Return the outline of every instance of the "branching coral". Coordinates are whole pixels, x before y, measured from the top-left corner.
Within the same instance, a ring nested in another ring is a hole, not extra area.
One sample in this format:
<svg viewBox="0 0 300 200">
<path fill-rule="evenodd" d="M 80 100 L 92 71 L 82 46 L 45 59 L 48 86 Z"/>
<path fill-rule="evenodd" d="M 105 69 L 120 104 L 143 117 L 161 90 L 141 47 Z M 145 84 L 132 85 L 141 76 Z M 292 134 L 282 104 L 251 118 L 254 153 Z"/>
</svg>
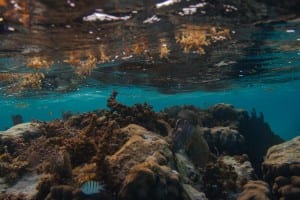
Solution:
<svg viewBox="0 0 300 200">
<path fill-rule="evenodd" d="M 149 130 L 154 131 L 163 135 L 167 135 L 168 134 L 168 130 L 165 123 L 163 122 L 166 120 L 166 116 L 154 112 L 151 106 L 146 103 L 142 104 L 136 104 L 130 107 L 122 104 L 120 103 L 116 100 L 117 92 L 113 92 L 109 99 L 108 100 L 107 105 L 111 110 L 112 118 L 116 120 L 121 126 L 132 123 L 138 124 L 143 126 Z"/>
</svg>

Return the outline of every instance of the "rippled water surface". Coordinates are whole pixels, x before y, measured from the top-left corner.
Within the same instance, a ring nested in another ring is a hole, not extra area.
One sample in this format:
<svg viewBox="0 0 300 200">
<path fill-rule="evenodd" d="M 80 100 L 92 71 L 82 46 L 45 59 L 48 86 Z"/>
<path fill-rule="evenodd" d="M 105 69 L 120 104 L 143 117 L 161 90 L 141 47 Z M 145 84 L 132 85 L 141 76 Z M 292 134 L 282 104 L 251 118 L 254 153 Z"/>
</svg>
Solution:
<svg viewBox="0 0 300 200">
<path fill-rule="evenodd" d="M 202 107 L 207 107 L 220 102 L 233 104 L 234 106 L 263 113 L 274 132 L 287 139 L 300 134 L 299 118 L 300 108 L 300 18 L 291 18 L 284 20 L 242 23 L 226 19 L 237 12 L 234 8 L 223 6 L 224 16 L 216 16 L 212 22 L 213 9 L 211 4 L 200 1 L 195 14 L 188 14 L 183 10 L 197 4 L 193 1 L 185 1 L 167 8 L 158 8 L 155 1 L 133 4 L 105 4 L 102 8 L 94 1 L 90 5 L 77 10 L 80 5 L 68 5 L 70 14 L 62 17 L 60 13 L 49 10 L 41 17 L 39 12 L 46 12 L 41 4 L 32 4 L 31 21 L 18 24 L 5 19 L 10 17 L 5 11 L 1 26 L 4 32 L 0 36 L 0 110 L 0 129 L 6 129 L 12 125 L 12 116 L 21 115 L 24 121 L 34 120 L 49 120 L 61 117 L 62 111 L 83 112 L 106 107 L 106 100 L 113 90 L 119 91 L 119 101 L 128 104 L 147 101 L 156 111 L 172 105 L 191 104 Z M 87 17 L 93 17 L 95 12 L 115 17 L 116 21 L 86 21 Z M 47 6 L 47 1 L 43 1 Z"/>
</svg>

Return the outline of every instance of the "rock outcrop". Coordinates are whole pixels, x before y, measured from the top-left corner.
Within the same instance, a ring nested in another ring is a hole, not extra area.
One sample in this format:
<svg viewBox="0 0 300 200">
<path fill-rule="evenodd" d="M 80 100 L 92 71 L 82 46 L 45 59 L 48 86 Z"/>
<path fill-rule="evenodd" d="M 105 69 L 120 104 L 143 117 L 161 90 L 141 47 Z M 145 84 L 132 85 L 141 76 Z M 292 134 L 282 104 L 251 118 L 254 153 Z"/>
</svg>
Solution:
<svg viewBox="0 0 300 200">
<path fill-rule="evenodd" d="M 266 182 L 258 180 L 259 181 L 250 181 L 246 184 L 245 184 L 243 188 L 243 192 L 238 196 L 237 200 L 272 200 L 271 191 L 268 184 Z"/>
<path fill-rule="evenodd" d="M 300 137 L 296 137 L 296 138 L 278 145 L 273 146 L 269 148 L 267 153 L 266 158 L 262 165 L 263 171 L 264 179 L 272 185 L 272 190 L 275 195 L 279 198 L 286 199 L 295 200 L 300 198 Z"/>
<path fill-rule="evenodd" d="M 226 153 L 232 155 L 237 155 L 241 154 L 245 152 L 245 140 L 243 136 L 236 129 L 226 126 L 225 127 L 221 126 L 216 126 L 218 127 L 208 128 L 203 128 L 203 134 L 206 140 L 207 141 L 212 152 L 222 153 Z"/>
<path fill-rule="evenodd" d="M 172 161 L 172 153 L 167 142 L 163 138 L 163 137 L 140 126 L 133 124 L 129 124 L 128 126 L 112 131 L 112 135 L 117 135 L 126 139 L 123 145 L 116 151 L 110 155 L 106 156 L 103 163 L 99 162 L 98 164 L 100 169 L 104 170 L 103 173 L 109 173 L 108 179 L 105 181 L 112 190 L 120 190 L 119 197 L 121 199 L 180 199 L 181 194 L 181 190 L 178 173 L 173 169 L 170 164 Z M 103 145 L 107 148 L 112 148 L 113 144 L 111 140 L 103 141 L 101 145 Z"/>
</svg>

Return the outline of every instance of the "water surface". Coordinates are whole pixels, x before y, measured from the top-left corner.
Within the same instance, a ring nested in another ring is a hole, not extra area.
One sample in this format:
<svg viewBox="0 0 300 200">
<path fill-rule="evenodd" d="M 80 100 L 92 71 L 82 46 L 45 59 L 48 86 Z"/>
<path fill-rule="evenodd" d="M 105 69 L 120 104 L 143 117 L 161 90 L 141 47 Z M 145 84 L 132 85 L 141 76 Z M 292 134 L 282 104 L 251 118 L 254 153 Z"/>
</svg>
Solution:
<svg viewBox="0 0 300 200">
<path fill-rule="evenodd" d="M 94 13 L 99 5 L 95 2 L 81 10 L 73 10 L 64 21 L 58 12 L 51 12 L 48 19 L 38 17 L 37 8 L 44 9 L 40 4 L 33 4 L 34 10 L 30 24 L 19 25 L 8 21 L 4 28 L 13 27 L 17 31 L 10 31 L 0 34 L 0 100 L 0 126 L 2 130 L 12 126 L 12 115 L 21 115 L 24 121 L 37 120 L 50 120 L 61 117 L 63 112 L 84 112 L 106 107 L 106 100 L 114 89 L 119 92 L 118 100 L 128 105 L 144 102 L 151 104 L 157 111 L 173 105 L 191 104 L 205 108 L 220 102 L 232 104 L 237 107 L 250 111 L 254 109 L 262 113 L 274 132 L 286 140 L 299 135 L 300 91 L 300 18 L 256 23 L 252 22 L 240 23 L 232 16 L 240 14 L 233 9 L 215 17 L 216 22 L 212 22 L 211 18 L 214 14 L 210 4 L 197 8 L 197 14 L 182 16 L 183 9 L 195 4 L 194 0 L 190 2 L 184 1 L 170 7 L 170 12 L 153 6 L 156 1 L 141 4 L 120 4 L 118 8 L 106 3 L 101 12 L 121 18 L 131 16 L 129 20 L 119 20 L 112 22 L 84 22 L 84 18 Z M 196 44 L 186 42 L 187 38 Z"/>
</svg>

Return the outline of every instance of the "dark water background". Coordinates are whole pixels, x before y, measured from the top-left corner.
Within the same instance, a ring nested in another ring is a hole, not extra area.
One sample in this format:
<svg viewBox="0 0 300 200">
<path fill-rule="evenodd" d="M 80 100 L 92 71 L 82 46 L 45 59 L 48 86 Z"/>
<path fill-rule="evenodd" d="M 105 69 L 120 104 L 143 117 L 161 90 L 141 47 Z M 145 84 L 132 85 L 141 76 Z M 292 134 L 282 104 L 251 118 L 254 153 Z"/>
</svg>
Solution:
<svg viewBox="0 0 300 200">
<path fill-rule="evenodd" d="M 237 1 L 227 1 L 234 4 L 227 4 L 216 1 L 183 1 L 168 7 L 158 8 L 154 5 L 160 1 L 95 1 L 85 4 L 81 1 L 44 1 L 27 1 L 26 6 L 19 2 L 20 10 L 14 10 L 11 4 L 1 7 L 0 28 L 0 79 L 0 128 L 4 130 L 12 125 L 12 115 L 21 115 L 24 121 L 35 120 L 49 120 L 61 117 L 63 112 L 83 112 L 106 107 L 106 100 L 114 89 L 118 91 L 120 101 L 129 105 L 136 103 L 147 102 L 158 111 L 173 105 L 191 104 L 205 108 L 220 102 L 232 104 L 237 107 L 250 111 L 254 108 L 257 112 L 261 112 L 274 131 L 286 140 L 300 134 L 299 116 L 300 108 L 300 19 L 295 16 L 286 15 L 282 18 L 274 15 L 275 20 L 267 20 L 265 16 L 270 14 L 259 4 L 243 5 Z M 198 48 L 192 47 L 187 53 L 179 41 L 185 34 L 199 37 L 206 33 L 210 39 L 210 44 Z M 97 9 L 102 9 L 102 13 L 118 17 L 131 16 L 128 20 L 96 22 L 85 22 L 83 18 L 94 13 Z M 198 7 L 195 14 L 181 16 L 184 8 L 190 8 L 202 2 L 204 7 Z M 151 23 L 144 22 L 154 15 L 160 20 Z M 224 39 L 213 41 L 216 37 L 224 37 Z"/>
</svg>

